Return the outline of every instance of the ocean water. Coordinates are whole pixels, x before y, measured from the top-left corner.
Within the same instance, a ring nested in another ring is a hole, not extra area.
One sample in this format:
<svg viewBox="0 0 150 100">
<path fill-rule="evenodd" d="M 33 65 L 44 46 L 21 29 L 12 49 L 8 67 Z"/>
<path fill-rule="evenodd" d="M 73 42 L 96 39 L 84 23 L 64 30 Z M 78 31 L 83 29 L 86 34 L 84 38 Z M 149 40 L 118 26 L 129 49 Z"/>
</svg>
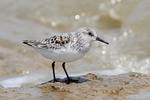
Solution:
<svg viewBox="0 0 150 100">
<path fill-rule="evenodd" d="M 51 67 L 50 68 L 52 61 L 47 59 L 46 59 L 29 47 L 22 44 L 22 40 L 27 39 L 39 39 L 47 37 L 54 32 L 57 33 L 74 31 L 79 28 L 84 26 L 88 26 L 94 28 L 99 36 L 110 43 L 110 45 L 106 45 L 98 42 L 93 43 L 93 46 L 86 56 L 79 60 L 74 62 L 68 63 L 66 67 L 70 75 L 81 75 L 90 72 L 95 73 L 99 75 L 114 75 L 129 72 L 137 72 L 146 74 L 150 74 L 150 32 L 150 11 L 150 1 L 148 0 L 85 0 L 84 1 L 78 0 L 65 0 L 61 1 L 55 0 L 1 0 L 0 3 L 0 70 L 0 84 L 6 87 L 15 87 L 20 86 L 23 84 L 37 84 L 43 81 L 48 80 L 52 78 Z M 56 77 L 64 77 L 65 75 L 62 68 L 60 62 L 56 66 Z M 32 83 L 28 79 L 34 79 Z M 17 82 L 16 84 L 11 84 Z"/>
</svg>

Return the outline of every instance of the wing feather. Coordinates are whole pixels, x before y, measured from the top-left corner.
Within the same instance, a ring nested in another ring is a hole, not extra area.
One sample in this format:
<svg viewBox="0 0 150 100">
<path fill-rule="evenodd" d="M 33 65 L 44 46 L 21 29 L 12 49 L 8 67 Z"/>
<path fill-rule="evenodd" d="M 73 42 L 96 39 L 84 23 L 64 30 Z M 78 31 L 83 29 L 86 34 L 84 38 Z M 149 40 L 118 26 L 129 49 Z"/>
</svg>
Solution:
<svg viewBox="0 0 150 100">
<path fill-rule="evenodd" d="M 47 49 L 59 49 L 63 47 L 67 47 L 66 46 L 70 41 L 70 35 L 66 34 L 61 34 L 63 35 L 52 35 L 51 37 L 43 39 L 39 41 L 35 40 L 24 40 L 23 43 L 36 48 Z"/>
</svg>

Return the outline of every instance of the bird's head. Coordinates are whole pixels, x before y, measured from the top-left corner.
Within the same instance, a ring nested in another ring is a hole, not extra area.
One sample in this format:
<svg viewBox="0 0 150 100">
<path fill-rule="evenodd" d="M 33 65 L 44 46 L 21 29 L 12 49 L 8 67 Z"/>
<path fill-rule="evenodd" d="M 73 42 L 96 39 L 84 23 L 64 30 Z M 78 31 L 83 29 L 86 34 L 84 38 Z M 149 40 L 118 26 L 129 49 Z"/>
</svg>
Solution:
<svg viewBox="0 0 150 100">
<path fill-rule="evenodd" d="M 86 40 L 91 41 L 98 41 L 102 42 L 106 44 L 110 44 L 109 43 L 103 40 L 99 37 L 97 35 L 96 31 L 93 29 L 88 27 L 84 27 L 79 29 L 78 30 L 78 31 L 81 35 L 82 33 L 82 35 Z"/>
</svg>

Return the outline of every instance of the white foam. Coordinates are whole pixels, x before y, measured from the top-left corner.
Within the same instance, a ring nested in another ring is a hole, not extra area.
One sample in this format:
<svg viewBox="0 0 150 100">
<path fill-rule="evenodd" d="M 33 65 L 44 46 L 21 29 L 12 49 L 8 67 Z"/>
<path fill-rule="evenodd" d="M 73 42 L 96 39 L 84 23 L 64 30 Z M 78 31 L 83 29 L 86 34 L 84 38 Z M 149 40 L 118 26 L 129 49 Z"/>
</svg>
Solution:
<svg viewBox="0 0 150 100">
<path fill-rule="evenodd" d="M 43 74 L 43 72 L 37 72 L 35 73 L 34 73 L 27 75 L 14 77 L 1 80 L 0 83 L 0 85 L 4 87 L 5 88 L 9 88 L 20 87 L 26 84 L 35 84 L 33 85 L 41 83 L 44 79 L 48 78 L 48 77 L 47 73 Z"/>
<path fill-rule="evenodd" d="M 48 81 L 46 80 L 51 78 L 50 77 L 49 72 L 34 72 L 36 73 L 29 74 L 27 75 L 14 77 L 1 80 L 0 83 L 0 85 L 4 87 L 5 88 L 9 88 L 20 87 L 27 84 L 30 85 L 34 85 L 39 84 L 45 81 Z M 92 73 L 98 75 L 116 75 L 126 73 L 128 72 L 122 69 L 118 68 L 118 69 L 111 70 L 95 71 L 91 71 L 83 73 L 77 74 L 72 74 L 69 76 L 79 76 L 86 75 L 88 73 Z M 67 76 L 58 73 L 57 76 L 60 78 L 66 77 Z"/>
<path fill-rule="evenodd" d="M 119 68 L 117 68 L 113 70 L 109 70 L 99 71 L 100 76 L 101 75 L 117 75 L 127 73 L 127 71 L 124 71 L 126 70 Z"/>
</svg>

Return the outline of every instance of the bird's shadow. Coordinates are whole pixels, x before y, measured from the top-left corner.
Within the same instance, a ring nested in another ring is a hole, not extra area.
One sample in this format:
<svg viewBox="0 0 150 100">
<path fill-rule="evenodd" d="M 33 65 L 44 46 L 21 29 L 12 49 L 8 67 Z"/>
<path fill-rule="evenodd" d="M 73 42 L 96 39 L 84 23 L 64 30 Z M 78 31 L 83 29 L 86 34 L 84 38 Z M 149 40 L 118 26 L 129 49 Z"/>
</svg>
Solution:
<svg viewBox="0 0 150 100">
<path fill-rule="evenodd" d="M 92 81 L 90 80 L 85 78 L 77 77 L 70 77 L 70 79 L 69 83 L 67 78 L 56 78 L 55 82 L 54 80 L 51 80 L 47 82 L 41 83 L 41 85 L 45 85 L 44 84 L 57 82 L 69 84 L 72 83 L 81 83 L 89 81 Z"/>
</svg>

